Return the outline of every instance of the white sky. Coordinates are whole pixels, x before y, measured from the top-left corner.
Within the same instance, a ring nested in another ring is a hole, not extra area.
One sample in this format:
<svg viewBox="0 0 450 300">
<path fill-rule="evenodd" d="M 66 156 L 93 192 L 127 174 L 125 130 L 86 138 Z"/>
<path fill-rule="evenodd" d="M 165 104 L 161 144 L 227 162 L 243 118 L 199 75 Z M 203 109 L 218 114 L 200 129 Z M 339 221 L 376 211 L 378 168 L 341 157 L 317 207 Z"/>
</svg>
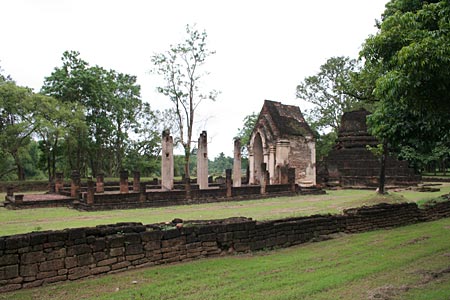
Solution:
<svg viewBox="0 0 450 300">
<path fill-rule="evenodd" d="M 161 109 L 170 105 L 169 101 L 155 92 L 157 78 L 148 73 L 152 66 L 150 58 L 153 54 L 167 50 L 170 44 L 181 42 L 184 36 L 186 24 L 197 24 L 197 28 L 208 32 L 208 48 L 218 52 L 206 62 L 205 69 L 212 74 L 204 80 L 208 87 L 222 91 L 216 102 L 204 102 L 199 108 L 194 141 L 202 130 L 207 130 L 209 138 L 209 157 L 213 160 L 221 151 L 232 157 L 233 138 L 243 123 L 244 117 L 254 112 L 259 112 L 265 99 L 296 105 L 304 110 L 305 104 L 295 98 L 296 87 L 306 76 L 315 75 L 328 58 L 342 55 L 356 58 L 367 35 L 375 33 L 375 19 L 379 19 L 388 0 L 323 0 L 319 1 L 291 0 L 229 0 L 225 1 L 175 0 L 0 0 L 0 26 L 1 30 L 0 65 L 19 85 L 28 86 L 39 92 L 45 77 L 50 75 L 54 68 L 60 66 L 62 53 L 66 50 L 75 50 L 81 52 L 81 58 L 91 64 L 137 76 L 141 87 L 142 99 L 151 103 L 151 107 Z"/>
</svg>

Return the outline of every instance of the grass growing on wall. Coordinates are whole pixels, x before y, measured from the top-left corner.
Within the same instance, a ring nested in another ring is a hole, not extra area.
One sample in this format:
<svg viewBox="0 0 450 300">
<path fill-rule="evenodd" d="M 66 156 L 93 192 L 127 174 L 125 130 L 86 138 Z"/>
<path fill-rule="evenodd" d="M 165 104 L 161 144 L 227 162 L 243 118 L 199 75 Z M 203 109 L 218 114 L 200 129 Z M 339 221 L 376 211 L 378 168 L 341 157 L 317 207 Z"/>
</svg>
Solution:
<svg viewBox="0 0 450 300">
<path fill-rule="evenodd" d="M 154 267 L 72 282 L 68 282 L 5 294 L 0 294 L 0 299 L 63 299 L 67 300 L 90 299 L 262 299 L 313 299 L 450 299 L 450 218 L 437 221 L 412 225 L 391 230 L 377 231 L 353 235 L 343 235 L 338 238 L 324 242 L 310 244 L 267 252 L 263 251 L 252 254 L 201 260 L 188 263 Z"/>
<path fill-rule="evenodd" d="M 180 218 L 186 220 L 213 219 L 241 216 L 250 217 L 257 220 L 266 220 L 326 213 L 341 213 L 343 209 L 385 202 L 403 202 L 407 201 L 416 202 L 429 200 L 450 192 L 450 183 L 443 183 L 440 192 L 432 192 L 424 193 L 407 190 L 392 192 L 389 198 L 378 197 L 374 191 L 364 190 L 346 190 L 328 191 L 326 195 L 285 197 L 246 201 L 232 202 L 223 202 L 206 204 L 177 206 L 158 208 L 82 212 L 67 208 L 48 208 L 13 210 L 0 208 L 0 236 L 24 233 L 33 231 L 54 230 L 75 227 L 83 227 L 122 222 L 141 222 L 145 224 L 164 222 L 170 221 L 175 218 Z M 0 192 L 0 198 L 4 199 L 5 194 Z"/>
</svg>

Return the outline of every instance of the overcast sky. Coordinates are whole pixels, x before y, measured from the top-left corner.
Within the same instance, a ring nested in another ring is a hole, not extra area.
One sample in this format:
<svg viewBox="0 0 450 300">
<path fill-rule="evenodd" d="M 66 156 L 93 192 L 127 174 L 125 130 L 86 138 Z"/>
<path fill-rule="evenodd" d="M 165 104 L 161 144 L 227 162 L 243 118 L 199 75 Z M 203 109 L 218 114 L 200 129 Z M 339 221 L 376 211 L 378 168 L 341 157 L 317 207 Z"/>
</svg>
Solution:
<svg viewBox="0 0 450 300">
<path fill-rule="evenodd" d="M 81 52 L 81 58 L 91 64 L 137 76 L 141 87 L 142 99 L 149 102 L 153 108 L 161 109 L 170 105 L 169 101 L 155 92 L 156 80 L 149 72 L 152 66 L 150 58 L 153 54 L 165 51 L 171 45 L 183 40 L 186 24 L 196 24 L 198 29 L 207 31 L 209 49 L 217 51 L 206 63 L 205 69 L 211 73 L 205 80 L 208 87 L 220 90 L 221 94 L 216 102 L 203 104 L 199 108 L 196 126 L 195 140 L 202 130 L 207 130 L 209 138 L 209 156 L 211 160 L 221 152 L 232 157 L 233 139 L 245 116 L 260 111 L 265 99 L 297 105 L 304 111 L 305 105 L 295 98 L 295 88 L 306 76 L 315 75 L 328 58 L 335 56 L 348 56 L 356 58 L 367 35 L 376 33 L 375 20 L 380 18 L 387 0 L 325 0 L 319 1 L 289 0 L 229 0 L 225 1 L 177 0 L 154 1 L 134 0 L 0 0 L 0 26 L 1 30 L 0 65 L 19 85 L 28 86 L 39 92 L 45 76 L 49 76 L 54 68 L 60 66 L 62 53 L 66 50 L 75 50 Z"/>
</svg>

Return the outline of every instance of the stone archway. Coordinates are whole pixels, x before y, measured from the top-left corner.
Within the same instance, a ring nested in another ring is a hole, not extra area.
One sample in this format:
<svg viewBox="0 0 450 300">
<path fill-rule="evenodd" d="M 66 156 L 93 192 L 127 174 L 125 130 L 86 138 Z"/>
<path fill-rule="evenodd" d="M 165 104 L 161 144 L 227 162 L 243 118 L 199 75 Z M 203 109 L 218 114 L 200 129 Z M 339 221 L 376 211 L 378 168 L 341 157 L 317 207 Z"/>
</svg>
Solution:
<svg viewBox="0 0 450 300">
<path fill-rule="evenodd" d="M 253 153 L 254 159 L 253 157 L 254 163 L 254 171 L 253 176 L 255 184 L 260 184 L 260 177 L 262 173 L 261 166 L 261 165 L 264 161 L 263 150 L 263 146 L 262 139 L 260 133 L 257 133 L 254 138 L 253 143 Z"/>
</svg>

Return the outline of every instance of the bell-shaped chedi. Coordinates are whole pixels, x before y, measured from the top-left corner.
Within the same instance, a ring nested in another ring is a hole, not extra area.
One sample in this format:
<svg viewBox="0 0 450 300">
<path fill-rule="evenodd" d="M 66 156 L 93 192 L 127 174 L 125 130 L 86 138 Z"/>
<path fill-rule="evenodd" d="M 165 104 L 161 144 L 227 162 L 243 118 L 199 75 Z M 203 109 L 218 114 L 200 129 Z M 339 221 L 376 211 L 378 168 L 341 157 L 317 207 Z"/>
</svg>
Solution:
<svg viewBox="0 0 450 300">
<path fill-rule="evenodd" d="M 370 113 L 363 109 L 360 110 L 344 113 L 341 120 L 341 124 L 338 134 L 338 138 L 335 145 L 332 150 L 324 161 L 324 168 L 318 174 L 318 182 L 328 185 L 339 185 L 345 187 L 377 187 L 379 178 L 380 168 L 380 159 L 370 151 L 367 146 L 375 147 L 379 142 L 376 138 L 370 135 L 367 130 L 366 119 Z M 386 170 L 386 186 L 406 186 L 415 185 L 420 182 L 420 176 L 416 175 L 413 169 L 409 167 L 408 162 L 404 161 L 400 161 L 390 155 L 387 159 Z"/>
</svg>

